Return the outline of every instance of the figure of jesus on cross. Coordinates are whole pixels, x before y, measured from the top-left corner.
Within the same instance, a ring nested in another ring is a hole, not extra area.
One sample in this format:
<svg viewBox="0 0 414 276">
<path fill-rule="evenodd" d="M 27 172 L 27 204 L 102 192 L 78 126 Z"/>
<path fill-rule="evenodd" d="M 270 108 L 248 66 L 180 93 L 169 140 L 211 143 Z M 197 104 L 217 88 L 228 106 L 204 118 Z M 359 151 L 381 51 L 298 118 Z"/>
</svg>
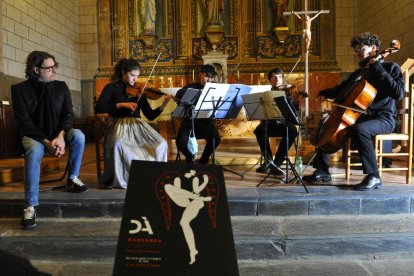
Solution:
<svg viewBox="0 0 414 276">
<path fill-rule="evenodd" d="M 298 19 L 302 21 L 303 29 L 303 37 L 305 44 L 305 49 L 307 54 L 309 51 L 310 44 L 311 40 L 311 22 L 320 15 L 323 11 L 322 10 L 318 12 L 317 13 L 317 14 L 312 17 L 309 17 L 311 16 L 305 14 L 303 19 L 297 12 L 293 11 L 291 13 L 295 15 Z"/>
<path fill-rule="evenodd" d="M 305 92 L 309 94 L 309 85 L 308 66 L 309 60 L 308 62 L 309 51 L 311 40 L 311 24 L 313 20 L 317 18 L 321 14 L 328 14 L 329 10 L 312 11 L 308 11 L 307 6 L 307 0 L 305 0 L 305 10 L 296 12 L 297 11 L 285 12 L 282 15 L 287 16 L 293 15 L 297 16 L 302 22 L 303 26 L 303 42 L 305 46 Z M 308 98 L 305 98 L 305 116 L 308 117 L 309 113 L 309 102 Z M 310 15 L 315 15 L 311 18 Z M 303 17 L 300 16 L 303 15 Z"/>
</svg>

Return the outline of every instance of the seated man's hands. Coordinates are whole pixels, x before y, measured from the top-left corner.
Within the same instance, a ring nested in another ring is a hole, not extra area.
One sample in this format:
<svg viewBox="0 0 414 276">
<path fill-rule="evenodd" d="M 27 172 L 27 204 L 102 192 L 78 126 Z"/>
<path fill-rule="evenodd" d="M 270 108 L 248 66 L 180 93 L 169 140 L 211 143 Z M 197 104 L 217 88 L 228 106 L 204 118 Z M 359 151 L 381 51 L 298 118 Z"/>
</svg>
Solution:
<svg viewBox="0 0 414 276">
<path fill-rule="evenodd" d="M 45 146 L 47 151 L 51 154 L 56 157 L 61 157 L 65 152 L 65 148 L 64 131 L 61 131 L 56 138 L 51 141 L 50 141 L 46 139 L 42 142 Z"/>
</svg>

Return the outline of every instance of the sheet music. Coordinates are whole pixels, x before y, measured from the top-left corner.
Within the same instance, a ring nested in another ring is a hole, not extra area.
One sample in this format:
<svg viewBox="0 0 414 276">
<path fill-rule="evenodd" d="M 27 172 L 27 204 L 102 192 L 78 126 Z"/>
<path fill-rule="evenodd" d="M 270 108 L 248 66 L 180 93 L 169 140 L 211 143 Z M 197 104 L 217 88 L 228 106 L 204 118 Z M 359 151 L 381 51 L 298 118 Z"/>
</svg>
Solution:
<svg viewBox="0 0 414 276">
<path fill-rule="evenodd" d="M 257 93 L 242 95 L 243 103 L 247 113 L 249 120 L 283 119 L 282 113 L 277 106 L 273 98 L 280 97 L 286 97 L 285 91 L 267 91 L 262 93 Z"/>
<path fill-rule="evenodd" d="M 249 86 L 251 89 L 250 94 L 257 93 L 262 93 L 267 91 L 271 91 L 272 88 L 271 85 L 251 85 Z"/>
<path fill-rule="evenodd" d="M 176 94 L 178 91 L 179 90 L 183 88 L 181 87 L 171 87 L 167 88 L 160 88 L 160 91 L 166 94 L 169 94 L 173 96 L 176 96 Z"/>
</svg>

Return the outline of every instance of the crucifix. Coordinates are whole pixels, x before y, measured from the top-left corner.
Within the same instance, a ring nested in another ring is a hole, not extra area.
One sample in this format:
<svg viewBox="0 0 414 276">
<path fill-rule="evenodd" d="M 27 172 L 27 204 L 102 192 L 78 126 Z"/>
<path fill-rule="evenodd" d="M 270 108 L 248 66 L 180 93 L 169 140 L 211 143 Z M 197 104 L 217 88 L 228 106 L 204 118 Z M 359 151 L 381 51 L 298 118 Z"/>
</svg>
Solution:
<svg viewBox="0 0 414 276">
<path fill-rule="evenodd" d="M 308 62 L 309 50 L 311 39 L 311 24 L 313 20 L 317 18 L 321 14 L 325 14 L 329 13 L 329 10 L 312 11 L 308 11 L 307 6 L 307 0 L 305 0 L 305 10 L 296 12 L 297 11 L 285 12 L 282 14 L 285 16 L 289 16 L 294 15 L 299 18 L 302 22 L 303 26 L 303 43 L 305 46 L 305 92 L 309 94 L 309 88 L 308 67 Z M 309 99 L 305 97 L 305 116 L 308 117 L 309 115 Z M 311 18 L 310 15 L 315 15 Z M 303 17 L 300 16 L 303 15 Z"/>
</svg>

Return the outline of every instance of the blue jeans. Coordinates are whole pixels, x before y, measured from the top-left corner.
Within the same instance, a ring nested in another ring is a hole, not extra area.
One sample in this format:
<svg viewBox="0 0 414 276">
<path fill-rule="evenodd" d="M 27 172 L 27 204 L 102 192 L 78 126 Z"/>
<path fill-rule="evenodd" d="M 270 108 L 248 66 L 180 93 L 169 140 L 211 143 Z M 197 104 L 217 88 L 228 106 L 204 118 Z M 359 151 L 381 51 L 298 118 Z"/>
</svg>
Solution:
<svg viewBox="0 0 414 276">
<path fill-rule="evenodd" d="M 45 146 L 41 143 L 24 135 L 22 142 L 24 148 L 25 154 L 24 179 L 26 204 L 30 206 L 35 206 L 39 205 L 38 196 L 39 198 L 39 190 L 40 168 L 41 160 L 45 152 Z M 70 129 L 65 135 L 66 148 L 69 148 L 68 169 L 68 173 L 69 179 L 79 175 L 85 143 L 85 135 L 78 129 Z"/>
</svg>

